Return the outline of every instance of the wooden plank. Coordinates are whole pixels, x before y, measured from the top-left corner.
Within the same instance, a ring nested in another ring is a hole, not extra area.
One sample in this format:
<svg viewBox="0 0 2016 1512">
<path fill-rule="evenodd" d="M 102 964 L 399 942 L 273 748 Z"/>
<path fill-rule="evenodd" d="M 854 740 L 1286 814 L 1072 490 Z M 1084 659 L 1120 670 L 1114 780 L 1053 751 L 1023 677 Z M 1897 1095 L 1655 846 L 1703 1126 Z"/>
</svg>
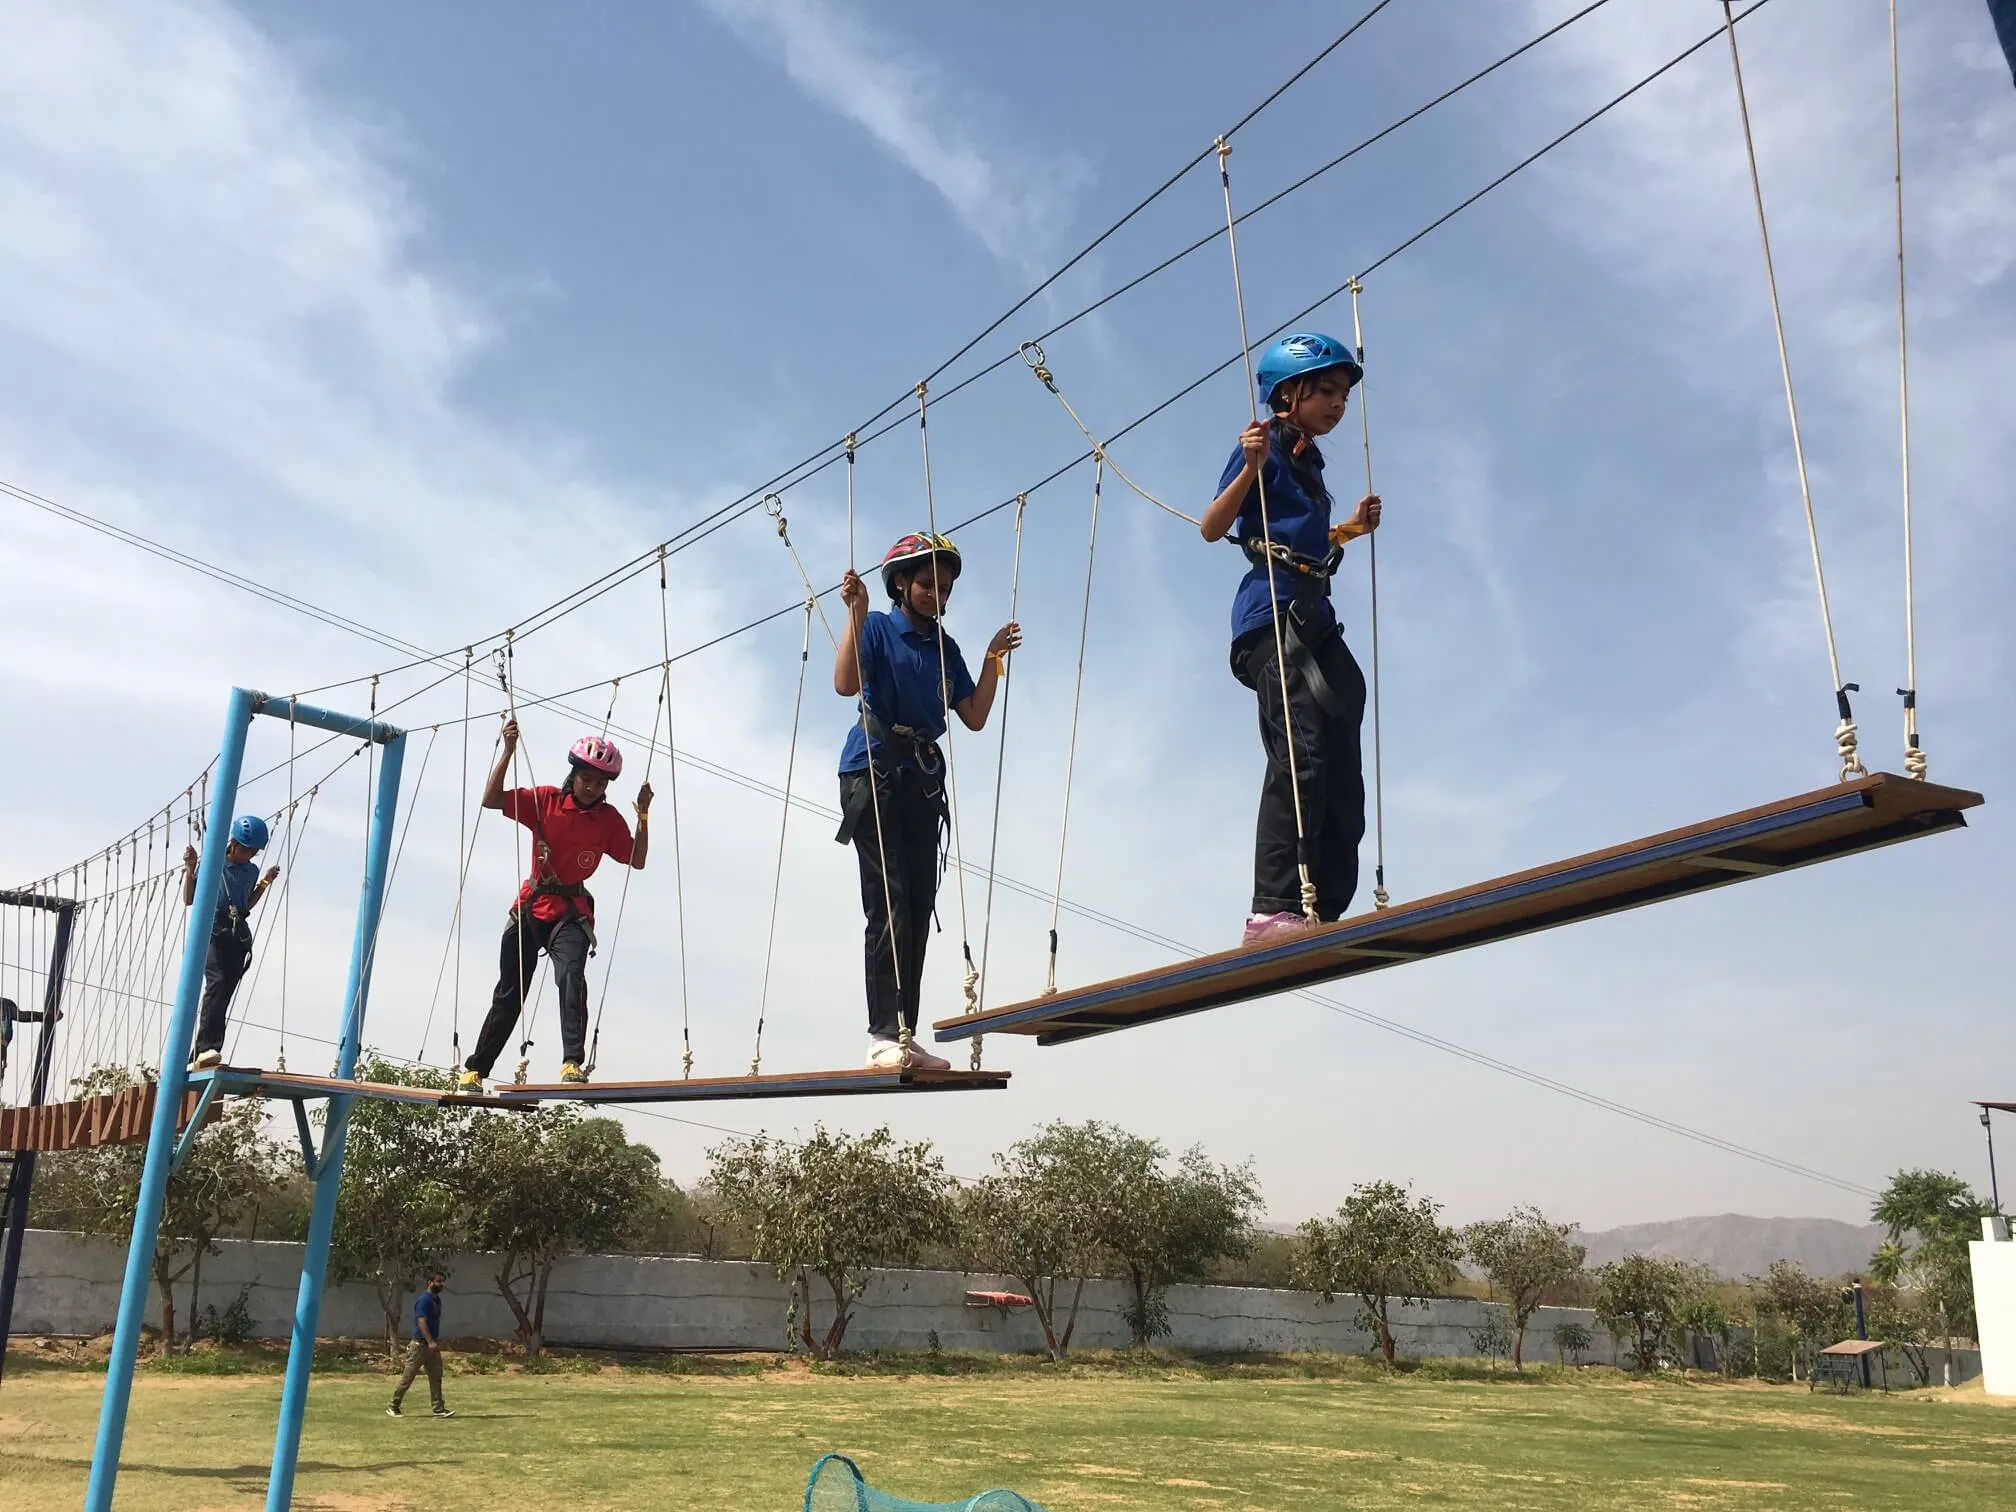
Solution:
<svg viewBox="0 0 2016 1512">
<path fill-rule="evenodd" d="M 632 1081 L 499 1085 L 495 1096 L 509 1104 L 527 1104 L 545 1101 L 572 1101 L 587 1104 L 619 1104 L 780 1099 L 798 1097 L 994 1090 L 1006 1088 L 1008 1072 L 947 1070 L 940 1072 L 863 1067 L 817 1072 L 782 1073 L 742 1077 L 692 1078 L 662 1081 Z"/>
<path fill-rule="evenodd" d="M 0 1109 L 0 1150 L 32 1150 L 46 1152 L 86 1149 L 145 1140 L 148 1134 L 158 1094 L 158 1085 L 152 1082 L 92 1098 L 61 1103 Z M 177 1129 L 185 1128 L 195 1109 L 198 1097 L 186 1094 Z"/>
<path fill-rule="evenodd" d="M 285 1099 L 324 1098 L 339 1094 L 414 1105 L 505 1107 L 514 1105 L 493 1096 L 458 1093 L 454 1091 L 254 1068 L 222 1067 L 192 1075 L 192 1082 L 209 1075 L 218 1079 L 220 1092 L 235 1096 L 255 1095 Z"/>
<path fill-rule="evenodd" d="M 1269 944 L 1227 951 L 934 1024 L 939 1042 L 998 1032 L 1033 1035 L 1046 1045 L 1385 969 L 1400 960 L 1437 956 L 1964 826 L 1964 811 L 1983 802 L 1979 794 L 1879 773 L 1676 830 L 1341 921 Z"/>
</svg>

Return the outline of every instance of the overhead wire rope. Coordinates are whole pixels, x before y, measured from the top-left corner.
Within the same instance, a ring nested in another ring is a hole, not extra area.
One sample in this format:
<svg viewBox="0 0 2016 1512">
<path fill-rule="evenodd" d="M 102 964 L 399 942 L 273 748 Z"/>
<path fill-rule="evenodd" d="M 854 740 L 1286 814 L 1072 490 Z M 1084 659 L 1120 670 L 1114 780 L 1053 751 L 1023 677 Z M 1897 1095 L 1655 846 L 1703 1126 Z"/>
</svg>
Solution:
<svg viewBox="0 0 2016 1512">
<path fill-rule="evenodd" d="M 1865 775 L 1858 751 L 1858 737 L 1848 694 L 1860 687 L 1843 679 L 1826 582 L 1780 301 L 1735 25 L 1732 0 L 1722 0 L 1741 126 L 1760 239 L 1778 356 L 1789 418 L 1796 470 L 1814 571 L 1839 723 L 1834 733 L 1841 781 Z"/>
<path fill-rule="evenodd" d="M 1917 692 L 1913 550 L 1912 484 L 1910 453 L 1910 421 L 1905 218 L 1901 124 L 1901 78 L 1899 52 L 1897 0 L 1889 0 L 1888 8 L 1895 205 L 1898 323 L 1900 446 L 1903 524 L 1904 595 L 1906 668 L 1905 685 L 1897 690 L 1903 705 L 1906 774 L 1915 779 L 1925 780 L 1928 772 L 1927 756 L 1920 744 L 1917 722 Z"/>
<path fill-rule="evenodd" d="M 1266 466 L 1272 455 L 1273 434 L 1270 428 L 1265 437 L 1267 447 L 1255 476 L 1274 646 L 1296 834 L 1296 858 L 1302 916 L 1311 926 L 1319 922 L 1317 889 L 1312 874 L 1303 802 L 1294 705 L 1290 698 L 1287 674 L 1287 659 L 1277 581 L 1277 567 L 1266 489 Z M 1236 227 L 1229 180 L 1230 143 L 1221 137 L 1218 143 L 1220 177 L 1226 216 L 1226 234 L 1232 274 L 1251 422 L 1259 425 L 1259 403 L 1251 355 L 1236 239 Z"/>
<path fill-rule="evenodd" d="M 939 610 L 934 622 L 938 661 L 938 683 L 945 732 L 944 754 L 949 830 L 956 870 L 956 891 L 959 910 L 962 955 L 964 964 L 963 997 L 966 1013 L 977 1011 L 979 972 L 971 949 L 956 780 L 956 769 L 950 727 L 954 711 L 951 699 L 941 592 Z M 915 391 L 918 407 L 918 425 L 927 513 L 927 529 L 935 540 L 938 535 L 928 433 L 928 381 L 919 381 Z M 906 1024 L 901 1037 L 907 1058 L 911 1035 Z M 935 576 L 937 565 L 935 553 L 930 561 Z"/>
<path fill-rule="evenodd" d="M 1376 908 L 1384 910 L 1391 904 L 1386 879 L 1383 813 L 1383 745 L 1380 706 L 1380 645 L 1377 546 L 1378 531 L 1374 530 L 1366 536 L 1368 558 L 1370 651 L 1371 661 L 1370 692 L 1373 736 L 1375 867 L 1373 897 Z M 1365 365 L 1366 353 L 1359 304 L 1362 285 L 1355 279 L 1349 284 L 1355 347 L 1360 369 L 1358 393 L 1366 493 L 1368 497 L 1375 494 L 1369 426 L 1369 401 Z"/>
<path fill-rule="evenodd" d="M 1044 995 L 1057 992 L 1056 973 L 1059 944 L 1059 923 L 1079 727 L 1097 544 L 1104 465 L 1103 457 L 1095 456 L 1089 520 L 1087 557 L 1066 756 L 1066 766 L 1062 798 L 1055 888 L 1052 895 Z"/>
<path fill-rule="evenodd" d="M 785 865 L 788 824 L 791 806 L 788 800 L 795 779 L 795 758 L 802 718 L 803 700 L 811 639 L 811 629 L 816 600 L 809 592 L 805 602 L 805 613 L 791 733 L 788 748 L 784 791 L 788 799 L 780 807 L 780 820 L 772 896 L 750 1076 L 761 1075 L 762 1044 L 773 965 L 778 920 L 781 909 L 781 888 Z"/>
</svg>

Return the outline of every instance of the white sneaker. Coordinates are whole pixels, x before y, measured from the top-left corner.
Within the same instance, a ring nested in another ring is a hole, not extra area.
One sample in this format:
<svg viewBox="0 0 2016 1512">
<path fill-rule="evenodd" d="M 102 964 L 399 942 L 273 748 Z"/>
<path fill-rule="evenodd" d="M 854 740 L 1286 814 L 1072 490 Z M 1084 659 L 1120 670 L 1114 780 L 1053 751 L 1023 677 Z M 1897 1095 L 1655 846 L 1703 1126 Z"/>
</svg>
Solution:
<svg viewBox="0 0 2016 1512">
<path fill-rule="evenodd" d="M 188 1068 L 191 1072 L 213 1069 L 222 1064 L 221 1052 L 214 1050 L 205 1050 L 196 1054 L 190 1062 Z"/>
<path fill-rule="evenodd" d="M 933 1053 L 914 1042 L 911 1047 L 909 1065 L 911 1069 L 937 1072 L 951 1070 L 950 1061 Z"/>
<path fill-rule="evenodd" d="M 902 1069 L 905 1064 L 904 1048 L 899 1040 L 879 1037 L 871 1037 L 866 1060 L 868 1067 L 887 1069 Z"/>
</svg>

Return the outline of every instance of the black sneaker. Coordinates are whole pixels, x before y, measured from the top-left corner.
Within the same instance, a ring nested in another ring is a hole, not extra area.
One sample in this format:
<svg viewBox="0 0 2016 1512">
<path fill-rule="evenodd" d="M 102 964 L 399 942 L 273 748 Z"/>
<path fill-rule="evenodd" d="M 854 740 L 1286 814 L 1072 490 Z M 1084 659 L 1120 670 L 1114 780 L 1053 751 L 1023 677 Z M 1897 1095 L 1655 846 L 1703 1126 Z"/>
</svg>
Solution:
<svg viewBox="0 0 2016 1512">
<path fill-rule="evenodd" d="M 432 1410 L 432 1415 L 437 1418 L 452 1418 L 456 1416 L 453 1410 L 447 1408 L 443 1405 L 437 1405 Z"/>
<path fill-rule="evenodd" d="M 399 1404 L 393 1403 L 387 1406 L 385 1410 L 386 1415 L 390 1417 L 397 1418 L 403 1416 L 402 1410 Z"/>
</svg>

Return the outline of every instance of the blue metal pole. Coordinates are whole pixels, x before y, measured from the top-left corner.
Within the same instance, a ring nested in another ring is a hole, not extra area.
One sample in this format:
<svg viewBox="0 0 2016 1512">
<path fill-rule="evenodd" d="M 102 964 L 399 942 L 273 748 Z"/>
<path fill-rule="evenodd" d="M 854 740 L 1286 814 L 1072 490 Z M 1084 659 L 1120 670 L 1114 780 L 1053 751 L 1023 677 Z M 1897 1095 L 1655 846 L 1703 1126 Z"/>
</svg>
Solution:
<svg viewBox="0 0 2016 1512">
<path fill-rule="evenodd" d="M 213 784 L 193 903 L 188 910 L 185 943 L 173 1011 L 162 1050 L 159 1079 L 117 1318 L 85 1506 L 86 1512 L 110 1512 L 168 1178 L 188 1076 L 187 1072 L 210 937 L 219 899 L 224 851 L 232 823 L 254 695 L 245 689 L 232 689 Z"/>
<path fill-rule="evenodd" d="M 291 1503 L 341 1175 L 349 1114 L 354 1097 L 338 1094 L 330 1098 L 301 1275 L 266 1505 L 270 1512 L 286 1512 Z M 389 739 L 384 748 L 367 844 L 366 867 L 345 996 L 346 1010 L 338 1054 L 337 1077 L 351 1078 L 357 1062 L 388 872 L 404 751 L 404 734 Z"/>
</svg>

